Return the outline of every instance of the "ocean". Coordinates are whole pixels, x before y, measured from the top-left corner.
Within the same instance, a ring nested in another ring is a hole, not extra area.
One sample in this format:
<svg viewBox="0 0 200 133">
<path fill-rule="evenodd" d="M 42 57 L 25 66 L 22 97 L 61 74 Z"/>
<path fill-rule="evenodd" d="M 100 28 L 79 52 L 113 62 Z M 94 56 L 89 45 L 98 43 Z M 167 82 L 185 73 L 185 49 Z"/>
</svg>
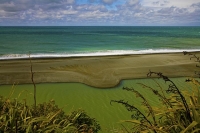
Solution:
<svg viewBox="0 0 200 133">
<path fill-rule="evenodd" d="M 60 57 L 83 56 L 97 56 L 112 55 L 135 54 L 162 53 L 174 52 L 191 51 L 200 51 L 200 27 L 127 27 L 123 26 L 119 27 L 111 26 L 82 26 L 84 27 L 78 26 L 74 27 L 69 26 L 65 27 L 0 27 L 0 59 L 28 58 L 29 52 L 32 57 L 38 58 L 43 57 Z"/>
</svg>

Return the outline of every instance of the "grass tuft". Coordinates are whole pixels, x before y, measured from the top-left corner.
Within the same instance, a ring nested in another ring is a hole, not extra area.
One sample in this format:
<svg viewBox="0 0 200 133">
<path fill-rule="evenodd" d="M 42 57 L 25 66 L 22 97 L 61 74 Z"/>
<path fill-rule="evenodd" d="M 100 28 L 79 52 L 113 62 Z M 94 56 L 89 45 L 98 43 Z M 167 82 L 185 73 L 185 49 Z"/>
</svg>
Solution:
<svg viewBox="0 0 200 133">
<path fill-rule="evenodd" d="M 26 102 L 19 102 L 15 99 L 11 100 L 11 99 L 0 96 L 0 132 L 7 132 L 11 133 L 18 132 L 28 132 L 26 133 L 40 132 L 61 133 L 59 132 L 68 133 L 96 133 L 101 129 L 100 126 L 94 118 L 90 118 L 86 113 L 85 111 L 81 110 L 74 111 L 67 115 L 62 109 L 58 108 L 58 107 L 53 100 L 46 103 L 39 104 L 35 107 L 34 105 L 30 106 L 26 105 Z"/>
</svg>

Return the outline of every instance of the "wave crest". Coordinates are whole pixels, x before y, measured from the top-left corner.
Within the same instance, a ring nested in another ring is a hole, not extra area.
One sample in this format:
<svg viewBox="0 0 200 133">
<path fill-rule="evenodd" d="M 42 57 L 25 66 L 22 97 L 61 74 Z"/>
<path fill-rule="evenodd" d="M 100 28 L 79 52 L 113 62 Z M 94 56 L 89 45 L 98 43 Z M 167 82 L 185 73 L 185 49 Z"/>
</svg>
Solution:
<svg viewBox="0 0 200 133">
<path fill-rule="evenodd" d="M 200 51 L 200 49 L 189 49 L 191 50 L 185 49 L 159 49 L 157 50 L 149 49 L 147 50 L 137 50 L 139 51 L 133 50 L 113 50 L 99 51 L 86 53 L 43 53 L 31 54 L 30 57 L 33 58 L 52 58 L 69 57 L 79 57 L 96 56 L 101 56 L 118 55 L 122 55 L 139 54 L 146 54 L 163 53 L 176 53 L 186 51 L 191 52 Z M 0 60 L 18 59 L 25 59 L 29 58 L 29 54 L 5 54 L 0 56 Z"/>
</svg>

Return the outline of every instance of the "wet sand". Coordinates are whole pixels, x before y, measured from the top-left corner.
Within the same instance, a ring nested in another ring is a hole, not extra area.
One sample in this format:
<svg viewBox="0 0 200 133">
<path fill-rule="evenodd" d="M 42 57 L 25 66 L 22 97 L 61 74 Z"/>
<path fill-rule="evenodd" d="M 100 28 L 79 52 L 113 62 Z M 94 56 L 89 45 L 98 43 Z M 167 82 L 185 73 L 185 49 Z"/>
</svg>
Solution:
<svg viewBox="0 0 200 133">
<path fill-rule="evenodd" d="M 145 78 L 150 69 L 152 71 L 160 72 L 169 77 L 189 77 L 194 76 L 194 71 L 199 69 L 195 67 L 197 63 L 193 60 L 190 60 L 190 56 L 186 55 L 183 55 L 183 53 L 170 53 L 168 54 L 153 54 L 133 55 L 105 56 L 83 57 L 52 58 L 42 58 L 32 59 L 32 64 L 34 75 L 34 79 L 35 83 L 45 83 L 76 82 L 83 83 L 87 85 L 100 88 L 104 88 L 113 87 L 119 84 L 122 79 L 132 79 Z M 16 83 L 21 84 L 32 83 L 31 78 L 30 59 L 18 59 L 16 60 L 0 60 L 0 84 L 11 84 Z M 200 55 L 199 51 L 196 55 Z"/>
</svg>

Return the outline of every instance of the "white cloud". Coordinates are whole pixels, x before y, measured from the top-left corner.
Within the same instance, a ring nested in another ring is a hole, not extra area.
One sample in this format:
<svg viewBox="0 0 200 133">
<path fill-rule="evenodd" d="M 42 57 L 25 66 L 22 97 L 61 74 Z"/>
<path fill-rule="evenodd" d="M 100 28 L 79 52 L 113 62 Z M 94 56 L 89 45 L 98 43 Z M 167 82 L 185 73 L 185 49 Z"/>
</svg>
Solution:
<svg viewBox="0 0 200 133">
<path fill-rule="evenodd" d="M 72 10 L 62 10 L 59 12 L 57 12 L 61 15 L 74 15 L 78 13 L 78 11 Z"/>
<path fill-rule="evenodd" d="M 64 0 L 64 2 L 68 3 L 66 4 L 71 4 L 75 3 L 75 0 Z"/>
<path fill-rule="evenodd" d="M 144 0 L 140 3 L 144 6 L 149 7 L 169 7 L 173 6 L 181 8 L 185 8 L 190 6 L 195 3 L 199 3 L 200 1 L 200 0 Z"/>
<path fill-rule="evenodd" d="M 117 0 L 103 0 L 101 1 L 107 4 L 110 4 L 114 2 L 115 1 Z"/>
<path fill-rule="evenodd" d="M 129 0 L 127 1 L 128 5 L 132 6 L 138 4 L 139 2 L 139 0 Z"/>
<path fill-rule="evenodd" d="M 181 0 L 170 0 L 170 4 L 168 5 L 173 6 L 177 6 L 175 7 L 183 8 L 188 7 L 195 3 L 199 3 L 200 1 L 200 0 L 183 0 L 185 1 Z"/>
<path fill-rule="evenodd" d="M 97 10 L 98 11 L 87 12 L 81 13 L 78 17 L 88 20 L 86 19 L 93 19 L 96 20 L 94 19 L 108 18 L 112 16 L 111 14 L 107 12 L 105 13 L 103 13 Z"/>
<path fill-rule="evenodd" d="M 198 5 L 198 0 L 183 1 L 179 0 L 174 1 L 170 0 L 145 0 L 141 1 L 137 0 L 126 0 L 125 2 L 121 0 L 88 0 L 90 2 L 82 4 L 75 2 L 75 0 L 13 0 L 0 0 L 0 16 L 1 20 L 0 25 L 4 24 L 8 22 L 13 23 L 17 21 L 21 23 L 26 23 L 30 24 L 35 23 L 41 23 L 45 22 L 49 23 L 61 23 L 65 24 L 70 22 L 70 23 L 78 25 L 82 25 L 84 23 L 89 25 L 91 23 L 101 25 L 101 24 L 128 25 L 171 25 L 181 23 L 187 24 L 188 22 L 200 24 L 200 1 Z M 111 7 L 115 7 L 115 10 L 110 10 Z M 90 3 L 92 1 L 97 3 Z"/>
<path fill-rule="evenodd" d="M 100 2 L 101 3 L 110 5 L 120 0 L 88 0 L 89 2 L 94 3 L 99 3 Z"/>
</svg>

